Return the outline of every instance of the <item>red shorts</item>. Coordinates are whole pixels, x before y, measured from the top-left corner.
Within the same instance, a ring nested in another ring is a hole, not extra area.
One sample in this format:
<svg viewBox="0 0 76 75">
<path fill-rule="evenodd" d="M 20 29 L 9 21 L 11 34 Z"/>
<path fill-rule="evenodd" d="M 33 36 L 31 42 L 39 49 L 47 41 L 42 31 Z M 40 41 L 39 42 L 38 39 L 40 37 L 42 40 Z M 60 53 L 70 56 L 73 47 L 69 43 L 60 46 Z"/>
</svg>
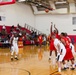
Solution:
<svg viewBox="0 0 76 75">
<path fill-rule="evenodd" d="M 42 40 L 39 40 L 39 44 L 41 45 L 42 44 Z"/>
<path fill-rule="evenodd" d="M 51 39 L 50 46 L 50 51 L 56 50 L 54 46 L 54 43 Z"/>
<path fill-rule="evenodd" d="M 74 57 L 70 48 L 66 48 L 66 54 L 64 58 L 64 60 L 70 60 L 74 58 Z"/>
</svg>

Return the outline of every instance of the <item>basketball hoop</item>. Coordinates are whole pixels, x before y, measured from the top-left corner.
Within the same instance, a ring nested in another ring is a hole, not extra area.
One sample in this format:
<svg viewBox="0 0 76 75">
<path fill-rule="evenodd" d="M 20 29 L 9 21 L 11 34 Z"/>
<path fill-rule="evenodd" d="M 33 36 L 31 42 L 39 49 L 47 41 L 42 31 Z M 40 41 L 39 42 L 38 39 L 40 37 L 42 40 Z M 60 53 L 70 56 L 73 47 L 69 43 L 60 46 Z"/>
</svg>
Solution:
<svg viewBox="0 0 76 75">
<path fill-rule="evenodd" d="M 17 1 L 15 0 L 0 0 L 0 5 L 2 5 L 13 4 Z"/>
</svg>

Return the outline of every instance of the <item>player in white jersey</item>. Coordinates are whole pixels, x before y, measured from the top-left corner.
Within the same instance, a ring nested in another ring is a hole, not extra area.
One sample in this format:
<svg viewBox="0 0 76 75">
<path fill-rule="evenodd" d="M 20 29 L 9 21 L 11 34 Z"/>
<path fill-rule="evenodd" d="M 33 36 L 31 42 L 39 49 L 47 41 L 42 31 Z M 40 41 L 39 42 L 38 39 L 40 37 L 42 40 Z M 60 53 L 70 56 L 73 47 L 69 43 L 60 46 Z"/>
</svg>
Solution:
<svg viewBox="0 0 76 75">
<path fill-rule="evenodd" d="M 18 60 L 18 51 L 19 53 L 18 46 L 18 37 L 16 32 L 15 32 L 10 39 L 11 47 L 11 60 L 13 60 L 13 57 L 17 60 Z M 14 53 L 15 53 L 15 57 L 14 57 Z"/>
<path fill-rule="evenodd" d="M 57 39 L 55 35 L 52 35 L 52 39 L 54 40 L 54 45 L 57 51 L 57 57 L 58 67 L 58 71 L 61 72 L 61 68 L 62 68 L 61 64 L 63 60 L 66 53 L 66 51 L 65 47 L 60 40 Z"/>
</svg>

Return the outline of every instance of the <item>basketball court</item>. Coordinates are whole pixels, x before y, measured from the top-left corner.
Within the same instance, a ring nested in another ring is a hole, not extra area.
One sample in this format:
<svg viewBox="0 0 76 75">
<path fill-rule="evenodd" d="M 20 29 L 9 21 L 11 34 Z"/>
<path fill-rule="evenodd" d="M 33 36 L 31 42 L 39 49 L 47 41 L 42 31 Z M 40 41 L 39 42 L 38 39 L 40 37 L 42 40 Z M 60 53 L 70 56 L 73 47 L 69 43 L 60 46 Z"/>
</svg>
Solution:
<svg viewBox="0 0 76 75">
<path fill-rule="evenodd" d="M 25 46 L 23 50 L 22 49 L 22 53 L 21 51 L 19 55 L 19 60 L 15 60 L 14 58 L 14 61 L 11 61 L 10 56 L 10 49 L 9 48 L 5 49 L 4 48 L 0 48 L 0 75 L 75 75 L 76 74 L 76 70 L 73 71 L 69 69 L 61 72 L 61 73 L 62 74 L 58 73 L 57 65 L 55 59 L 54 52 L 52 56 L 54 58 L 50 60 L 52 61 L 47 60 L 49 59 L 49 52 L 48 47 L 44 47 L 44 46 L 40 48 L 36 46 Z"/>
<path fill-rule="evenodd" d="M 0 75 L 76 75 L 76 67 L 75 63 L 75 68 L 75 70 L 71 70 L 70 68 L 66 70 L 62 70 L 59 74 L 58 69 L 58 67 L 57 62 L 55 57 L 55 53 L 53 52 L 51 60 L 49 60 L 49 55 L 50 51 L 49 50 L 49 46 L 45 45 L 47 46 L 43 46 L 43 44 L 41 47 L 33 45 L 27 45 L 22 48 L 19 48 L 19 53 L 18 58 L 19 60 L 14 59 L 12 62 L 11 57 L 10 48 L 1 48 L 0 46 Z M 38 1 L 37 3 L 33 2 L 31 2 L 31 4 L 34 12 L 35 9 L 34 15 L 32 12 L 33 16 L 32 17 L 35 16 L 36 14 L 36 18 L 34 17 L 33 19 L 36 20 L 36 25 L 38 22 L 38 25 L 36 26 L 32 26 L 38 28 L 38 27 L 42 30 L 41 28 L 44 28 L 44 31 L 42 32 L 46 31 L 46 33 L 49 33 L 50 26 L 48 26 L 50 21 L 50 19 L 48 18 L 47 17 L 50 17 L 47 15 L 47 16 L 45 14 L 49 14 L 47 13 L 51 14 L 50 13 L 54 15 L 54 17 L 53 16 L 54 19 L 52 21 L 55 19 L 56 20 L 58 19 L 59 14 L 61 14 L 61 13 L 59 13 L 56 11 L 57 12 L 55 16 L 54 13 L 55 15 L 55 11 L 53 12 L 51 11 L 55 10 L 55 8 L 53 9 L 54 8 L 49 8 L 49 5 L 46 4 L 46 6 L 42 4 L 38 4 Z M 12 7 L 10 6 L 8 6 L 10 3 L 11 5 L 16 3 L 16 1 L 14 0 L 0 0 L 0 5 L 1 7 L 2 5 L 1 11 L 2 10 L 0 16 L 4 17 L 4 21 L 6 16 L 7 18 L 5 19 L 9 18 L 7 19 L 10 20 L 9 16 L 10 18 L 11 14 L 9 15 L 5 15 L 9 12 L 10 13 L 14 14 L 15 16 L 16 17 L 12 16 L 12 17 L 16 19 L 17 18 L 19 19 L 15 20 L 17 21 L 21 20 L 26 21 L 27 21 L 28 24 L 30 21 L 30 25 L 33 20 L 32 19 L 32 18 L 31 18 L 28 23 L 28 19 L 24 20 L 23 16 L 25 13 L 26 12 L 19 13 L 19 15 L 16 14 L 18 14 L 18 13 L 16 9 L 21 9 L 21 12 L 23 10 L 24 10 L 25 7 L 22 6 L 23 5 L 25 6 L 24 2 L 20 7 L 19 5 L 21 4 L 17 3 L 17 5 L 13 5 L 12 8 L 13 9 L 14 9 L 14 12 L 12 9 L 12 13 L 11 10 L 11 8 L 8 7 Z M 65 31 L 64 30 L 70 32 L 71 35 L 71 33 L 72 32 L 66 29 L 68 29 L 72 27 L 72 28 L 75 26 L 71 27 L 73 26 L 67 26 L 69 28 L 64 28 L 63 30 L 64 25 L 63 28 L 61 25 L 60 27 L 59 27 L 61 31 Z M 7 12 L 6 10 L 3 6 L 4 6 L 7 5 L 7 7 L 5 7 L 9 9 L 8 10 L 10 10 L 10 11 Z M 64 22 L 68 22 L 67 25 L 68 25 L 69 21 L 71 20 L 67 21 L 66 17 L 67 18 L 65 15 L 63 19 L 65 18 L 66 21 Z M 1 23 L 5 24 L 4 23 L 10 24 L 12 25 L 11 23 L 7 23 L 8 21 L 6 20 L 6 21 Z M 26 10 L 27 14 L 26 14 L 26 18 L 28 18 L 27 13 L 29 16 L 30 19 L 30 16 L 27 11 L 27 9 Z M 29 27 L 33 28 L 27 24 L 27 29 L 27 30 L 29 29 L 30 31 L 30 28 L 28 28 Z M 62 25 L 64 24 L 63 20 L 59 19 L 56 23 L 61 20 L 63 24 Z M 22 17 L 23 18 L 19 18 L 17 17 L 20 16 L 21 14 L 23 14 Z M 41 25 L 43 21 L 44 25 L 43 23 L 44 27 L 40 26 L 40 23 Z M 75 0 L 68 0 L 69 2 L 70 3 Z M 26 2 L 28 4 L 25 4 L 28 5 L 30 1 L 30 0 L 26 0 L 27 1 L 28 1 L 28 3 Z M 67 10 L 68 14 L 70 11 L 70 7 L 69 9 L 68 7 L 69 10 Z M 52 7 L 53 6 L 55 5 L 51 2 L 49 3 L 52 3 Z M 26 6 L 26 9 L 28 7 L 30 11 L 30 8 L 27 6 Z M 65 11 L 60 10 L 58 11 L 61 12 L 59 11 L 63 12 Z M 76 12 L 71 12 L 74 14 L 76 14 Z M 63 14 L 66 15 L 66 13 L 62 13 L 62 16 Z M 73 32 L 73 31 L 76 31 L 75 29 L 73 29 L 72 34 Z M 68 6 L 72 6 L 72 4 L 68 4 L 70 5 Z M 33 24 L 32 22 L 32 25 L 35 24 L 35 21 L 34 22 Z M 37 7 L 38 9 L 39 12 L 37 12 Z M 46 16 L 46 18 L 45 20 L 43 20 L 45 17 Z M 76 20 L 76 16 L 75 19 L 73 16 L 74 20 Z M 46 23 L 46 21 L 47 19 L 48 21 L 47 22 L 49 23 Z M 75 59 L 76 59 L 76 54 L 75 56 L 74 54 Z M 67 6 L 67 5 L 63 3 L 63 4 Z M 56 19 L 54 18 L 55 17 L 56 15 Z M 21 0 L 18 1 L 21 2 Z M 54 0 L 55 2 L 57 1 L 55 0 Z M 67 0 L 63 0 L 65 1 L 67 1 Z M 14 8 L 16 7 L 16 8 L 15 10 Z M 24 0 L 22 1 L 26 1 L 25 0 Z M 48 3 L 47 0 L 46 2 Z M 22 9 L 20 8 L 24 8 L 23 9 Z M 74 39 L 76 36 L 73 38 Z M 75 49 L 76 51 L 76 46 Z M 60 0 L 62 1 L 64 1 L 62 0 Z M 43 11 L 44 9 L 44 13 Z M 43 15 L 44 15 L 45 15 L 44 17 Z M 74 23 L 76 23 L 75 21 Z M 60 22 L 59 24 L 61 24 Z M 74 32 L 74 35 L 75 33 L 75 32 Z M 71 36 L 75 36 L 73 35 Z M 76 63 L 76 61 L 76 60 L 75 61 L 75 62 Z M 3 8 L 3 11 L 2 9 Z M 74 8 L 73 9 L 74 11 Z M 70 62 L 69 63 L 70 65 Z M 17 7 L 18 6 L 18 8 Z"/>
</svg>

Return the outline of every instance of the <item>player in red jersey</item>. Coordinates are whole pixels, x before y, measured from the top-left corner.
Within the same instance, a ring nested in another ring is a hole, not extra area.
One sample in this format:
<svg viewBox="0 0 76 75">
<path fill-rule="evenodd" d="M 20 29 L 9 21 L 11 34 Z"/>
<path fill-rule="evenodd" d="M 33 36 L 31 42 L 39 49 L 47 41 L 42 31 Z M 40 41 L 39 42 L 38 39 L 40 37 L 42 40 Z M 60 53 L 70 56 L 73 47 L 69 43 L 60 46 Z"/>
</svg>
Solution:
<svg viewBox="0 0 76 75">
<path fill-rule="evenodd" d="M 71 40 L 70 37 L 69 38 L 66 32 L 65 35 L 65 36 L 70 44 L 71 52 L 72 50 L 73 55 L 75 55 L 75 49 L 74 45 L 73 45 Z"/>
<path fill-rule="evenodd" d="M 72 66 L 72 68 L 70 69 L 74 70 L 75 69 L 74 66 L 74 57 L 71 50 L 70 46 L 70 42 L 69 41 L 67 37 L 66 39 L 65 33 L 61 33 L 60 37 L 61 35 L 61 40 L 64 45 L 66 49 L 66 54 L 64 58 L 63 65 L 64 63 L 64 69 L 67 69 L 67 67 L 65 63 L 65 60 L 71 60 Z"/>
<path fill-rule="evenodd" d="M 40 47 L 41 47 L 43 40 L 42 36 L 43 35 L 39 34 L 38 40 Z"/>
<path fill-rule="evenodd" d="M 57 56 L 57 52 L 54 46 L 54 42 L 51 38 L 50 36 L 50 54 L 49 61 L 51 59 L 52 51 L 55 51 L 55 56 Z M 55 30 L 53 32 L 52 27 L 53 29 L 52 25 L 53 27 L 53 23 L 51 22 L 50 35 L 52 36 L 54 33 L 57 39 L 58 37 L 58 30 L 54 24 L 54 26 Z"/>
</svg>

